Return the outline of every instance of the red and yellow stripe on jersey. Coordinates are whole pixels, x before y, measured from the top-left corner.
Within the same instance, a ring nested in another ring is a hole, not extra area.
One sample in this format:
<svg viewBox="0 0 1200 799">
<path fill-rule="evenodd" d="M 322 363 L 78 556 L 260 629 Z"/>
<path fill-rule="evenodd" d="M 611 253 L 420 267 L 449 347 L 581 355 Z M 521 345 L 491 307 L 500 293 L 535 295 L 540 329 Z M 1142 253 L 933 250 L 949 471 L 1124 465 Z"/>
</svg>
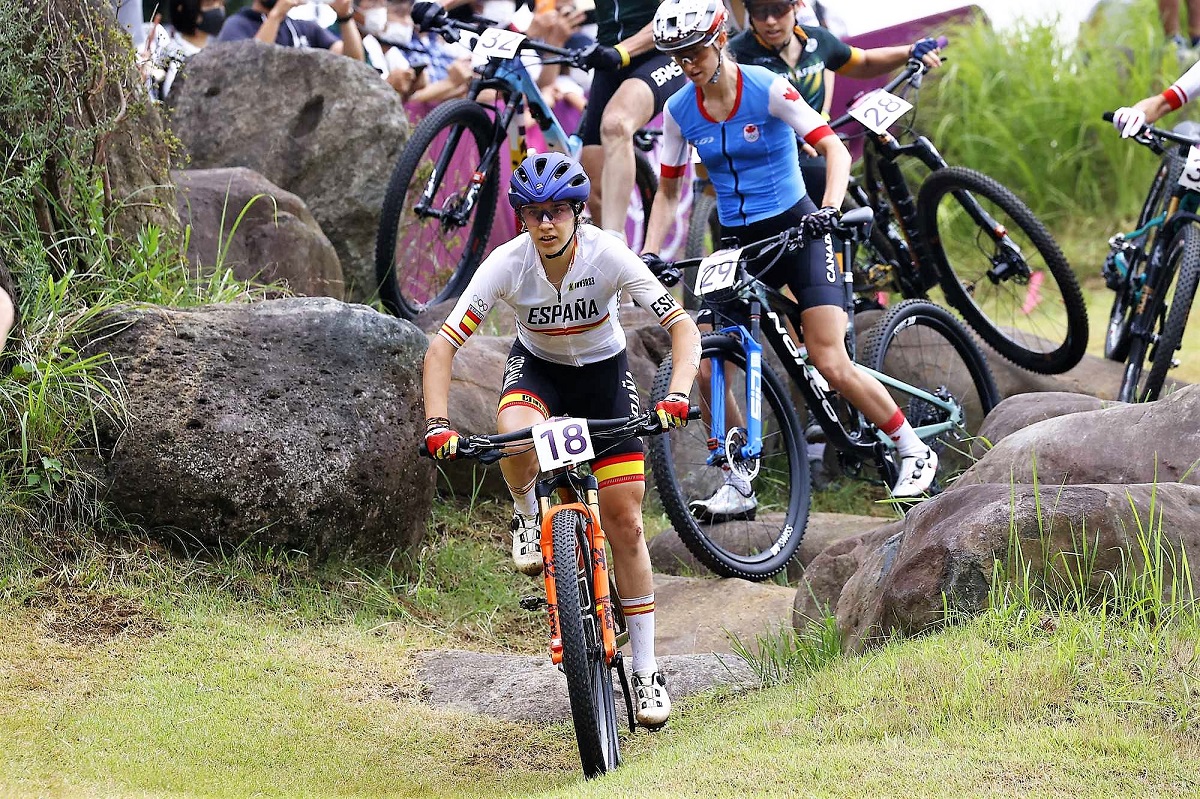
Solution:
<svg viewBox="0 0 1200 799">
<path fill-rule="evenodd" d="M 449 319 L 443 325 L 440 332 L 449 339 L 456 347 L 461 347 L 469 336 L 473 334 L 482 320 L 481 315 L 473 307 L 469 307 L 456 324 Z"/>
<path fill-rule="evenodd" d="M 555 337 L 582 334 L 597 328 L 607 323 L 611 317 L 611 313 L 605 313 L 600 319 L 590 322 L 584 324 L 561 328 L 556 328 L 532 327 L 518 319 L 518 324 L 527 330 L 543 335 Z"/>
<path fill-rule="evenodd" d="M 644 482 L 644 456 L 641 452 L 622 454 L 604 458 L 600 458 L 593 462 L 592 471 L 598 482 L 599 488 L 630 482 Z"/>
</svg>

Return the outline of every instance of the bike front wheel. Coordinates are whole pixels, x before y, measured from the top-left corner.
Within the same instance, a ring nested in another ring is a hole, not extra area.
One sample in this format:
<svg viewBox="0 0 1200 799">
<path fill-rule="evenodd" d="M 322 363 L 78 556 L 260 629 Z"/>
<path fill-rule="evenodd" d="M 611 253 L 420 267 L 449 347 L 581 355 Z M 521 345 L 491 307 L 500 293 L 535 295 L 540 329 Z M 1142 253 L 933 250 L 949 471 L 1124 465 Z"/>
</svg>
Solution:
<svg viewBox="0 0 1200 799">
<path fill-rule="evenodd" d="M 1134 320 L 1134 330 L 1143 331 L 1132 335 L 1128 358 L 1118 399 L 1128 402 L 1144 402 L 1158 399 L 1166 379 L 1167 372 L 1173 366 L 1175 352 L 1180 348 L 1183 335 L 1200 278 L 1200 228 L 1193 224 L 1185 224 L 1177 233 L 1169 246 L 1163 268 L 1162 289 L 1153 293 L 1139 319 Z M 1151 368 L 1144 368 L 1148 360 Z"/>
<path fill-rule="evenodd" d="M 459 296 L 482 260 L 495 215 L 499 180 L 497 163 L 483 164 L 480 160 L 495 134 L 493 122 L 484 108 L 472 100 L 462 99 L 440 104 L 415 127 L 392 174 L 386 193 L 376 239 L 375 262 L 380 298 L 390 313 L 412 320 L 428 306 Z"/>
<path fill-rule="evenodd" d="M 747 366 L 744 351 L 739 341 L 726 334 L 706 334 L 702 340 L 701 373 L 689 399 L 702 408 L 702 418 L 682 428 L 648 439 L 651 468 L 664 509 L 685 546 L 700 562 L 720 576 L 761 581 L 785 569 L 800 544 L 807 523 L 810 497 L 809 466 L 802 429 L 784 382 L 764 364 L 761 373 L 762 453 L 748 458 L 739 453 L 747 440 L 746 388 Z M 651 391 L 656 400 L 667 396 L 672 366 L 668 359 L 660 365 Z M 722 431 L 711 451 L 708 442 L 714 412 Z M 713 389 L 712 373 L 723 375 L 725 390 Z M 744 495 L 746 485 L 752 490 L 749 498 Z"/>
<path fill-rule="evenodd" d="M 983 173 L 959 167 L 949 167 L 933 171 L 921 187 L 918 198 L 919 227 L 935 258 L 946 300 L 953 305 L 988 344 L 1004 357 L 1023 368 L 1042 374 L 1058 374 L 1078 364 L 1086 350 L 1088 331 L 1086 306 L 1077 279 L 1054 239 L 1027 206 L 1009 190 Z"/>
<path fill-rule="evenodd" d="M 619 763 L 619 745 L 616 710 L 611 671 L 606 659 L 592 580 L 592 555 L 585 516 L 578 511 L 561 510 L 552 517 L 554 584 L 562 646 L 562 668 L 566 677 L 572 717 L 584 775 L 589 778 L 601 775 L 617 767 Z"/>
<path fill-rule="evenodd" d="M 905 301 L 889 309 L 867 333 L 860 358 L 860 363 L 908 385 L 883 384 L 922 440 L 938 452 L 942 478 L 969 466 L 969 441 L 977 432 L 984 418 L 999 401 L 999 393 L 982 353 L 970 334 L 950 312 L 930 302 L 915 299 Z M 949 410 L 914 393 L 914 387 L 949 405 L 955 410 Z"/>
</svg>

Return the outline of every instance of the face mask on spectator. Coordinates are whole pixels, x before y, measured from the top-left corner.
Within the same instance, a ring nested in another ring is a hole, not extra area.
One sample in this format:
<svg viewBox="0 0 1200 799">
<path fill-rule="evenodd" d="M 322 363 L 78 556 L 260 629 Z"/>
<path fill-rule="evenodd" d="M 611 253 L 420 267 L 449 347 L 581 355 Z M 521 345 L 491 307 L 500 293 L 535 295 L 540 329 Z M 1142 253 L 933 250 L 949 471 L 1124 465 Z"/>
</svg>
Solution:
<svg viewBox="0 0 1200 799">
<path fill-rule="evenodd" d="M 379 7 L 363 11 L 363 26 L 366 31 L 372 33 L 382 33 L 385 29 L 387 25 L 387 9 L 383 7 Z"/>
<path fill-rule="evenodd" d="M 214 36 L 219 34 L 223 25 L 225 18 L 225 12 L 223 8 L 215 8 L 203 12 L 196 29 Z"/>
<path fill-rule="evenodd" d="M 389 22 L 383 32 L 385 37 L 406 43 L 411 41 L 414 26 L 399 22 Z"/>
</svg>

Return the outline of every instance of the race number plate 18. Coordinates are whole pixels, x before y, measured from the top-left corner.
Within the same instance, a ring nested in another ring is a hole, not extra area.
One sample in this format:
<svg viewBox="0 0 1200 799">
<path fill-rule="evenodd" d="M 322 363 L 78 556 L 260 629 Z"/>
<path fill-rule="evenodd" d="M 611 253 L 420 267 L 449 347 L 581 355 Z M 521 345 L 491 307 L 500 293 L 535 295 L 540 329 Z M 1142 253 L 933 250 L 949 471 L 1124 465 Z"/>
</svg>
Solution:
<svg viewBox="0 0 1200 799">
<path fill-rule="evenodd" d="M 1193 145 L 1189 150 L 1186 163 L 1178 181 L 1179 185 L 1189 190 L 1200 191 L 1200 146 Z"/>
<path fill-rule="evenodd" d="M 516 57 L 521 45 L 526 39 L 525 35 L 517 32 L 498 28 L 487 28 L 479 37 L 473 49 L 473 62 L 479 63 L 489 58 L 510 59 Z"/>
<path fill-rule="evenodd" d="M 548 420 L 543 423 L 533 426 L 531 430 L 540 468 L 545 471 L 572 466 L 592 460 L 595 455 L 586 420 L 568 417 Z"/>
<path fill-rule="evenodd" d="M 732 286 L 736 279 L 737 267 L 743 250 L 739 249 L 719 250 L 702 259 L 697 271 L 695 292 L 699 297 Z"/>
<path fill-rule="evenodd" d="M 849 114 L 873 132 L 883 134 L 893 124 L 913 107 L 911 103 L 895 95 L 880 89 L 871 92 L 864 96 L 850 109 Z"/>
</svg>

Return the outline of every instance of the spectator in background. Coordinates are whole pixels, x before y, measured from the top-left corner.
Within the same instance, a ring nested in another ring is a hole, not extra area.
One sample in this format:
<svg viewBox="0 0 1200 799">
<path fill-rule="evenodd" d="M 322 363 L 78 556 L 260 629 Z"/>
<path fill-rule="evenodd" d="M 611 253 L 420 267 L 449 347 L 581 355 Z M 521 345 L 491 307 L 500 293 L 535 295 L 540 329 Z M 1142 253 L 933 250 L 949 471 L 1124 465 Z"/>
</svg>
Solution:
<svg viewBox="0 0 1200 799">
<path fill-rule="evenodd" d="M 312 21 L 288 18 L 288 12 L 303 4 L 304 0 L 253 0 L 252 5 L 229 17 L 222 29 L 217 41 L 224 42 L 252 39 L 287 47 L 307 47 L 324 49 L 362 61 L 364 57 L 360 33 L 354 21 L 352 0 L 334 0 L 329 5 L 336 14 L 341 33 L 341 39 Z"/>
<path fill-rule="evenodd" d="M 1168 41 L 1176 46 L 1182 59 L 1195 60 L 1196 51 L 1200 46 L 1200 0 L 1186 0 L 1188 19 L 1188 38 L 1182 36 L 1180 6 L 1180 0 L 1158 0 L 1159 13 L 1165 35 Z"/>
<path fill-rule="evenodd" d="M 406 100 L 416 91 L 425 86 L 425 61 L 420 61 L 415 68 L 403 49 L 411 40 L 412 26 L 408 11 L 412 5 L 384 0 L 360 0 L 357 13 L 362 17 L 363 46 L 367 63 L 379 71 L 387 82 Z M 408 18 L 408 29 L 404 31 L 404 18 Z"/>
<path fill-rule="evenodd" d="M 167 99 L 180 76 L 181 69 L 186 61 L 202 49 L 220 33 L 225 19 L 224 0 L 171 0 L 168 7 L 172 29 L 171 34 L 150 54 L 154 68 L 152 77 L 156 85 L 152 91 L 161 100 Z"/>
</svg>

